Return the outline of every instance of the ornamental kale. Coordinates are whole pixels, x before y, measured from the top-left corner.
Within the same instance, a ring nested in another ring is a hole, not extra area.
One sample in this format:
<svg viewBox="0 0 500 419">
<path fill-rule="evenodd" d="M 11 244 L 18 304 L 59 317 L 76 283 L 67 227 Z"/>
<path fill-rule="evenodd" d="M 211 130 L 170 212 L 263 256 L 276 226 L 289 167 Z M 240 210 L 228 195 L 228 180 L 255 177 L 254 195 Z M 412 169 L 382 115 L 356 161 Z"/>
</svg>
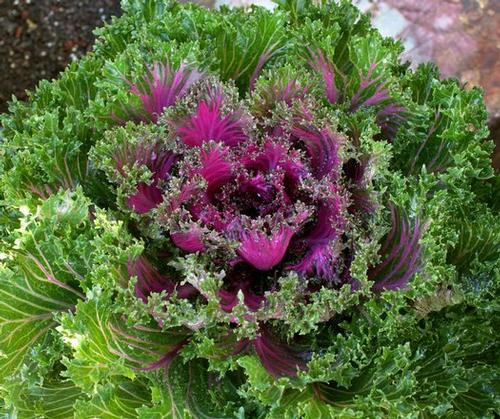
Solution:
<svg viewBox="0 0 500 419">
<path fill-rule="evenodd" d="M 67 69 L 57 81 L 42 81 L 27 103 L 12 101 L 9 114 L 2 115 L 0 245 L 0 409 L 7 417 L 32 418 L 171 418 L 458 417 L 492 417 L 500 411 L 498 350 L 500 255 L 499 177 L 491 170 L 486 114 L 480 89 L 464 89 L 454 80 L 441 80 L 437 69 L 428 63 L 414 70 L 400 60 L 401 44 L 381 36 L 350 2 L 279 1 L 274 12 L 260 8 L 211 10 L 167 0 L 124 0 L 124 15 L 100 30 L 93 52 Z"/>
</svg>

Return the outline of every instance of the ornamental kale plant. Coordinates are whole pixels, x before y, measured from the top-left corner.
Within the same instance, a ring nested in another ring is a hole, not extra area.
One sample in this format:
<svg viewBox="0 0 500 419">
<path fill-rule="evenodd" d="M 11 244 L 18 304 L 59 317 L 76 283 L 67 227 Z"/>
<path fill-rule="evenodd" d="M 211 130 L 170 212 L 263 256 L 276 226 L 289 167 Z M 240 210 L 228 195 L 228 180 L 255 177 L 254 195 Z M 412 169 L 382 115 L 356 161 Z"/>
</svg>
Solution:
<svg viewBox="0 0 500 419">
<path fill-rule="evenodd" d="M 437 69 L 429 63 L 413 71 L 400 58 L 402 46 L 371 28 L 369 19 L 347 1 L 312 2 L 281 0 L 273 12 L 260 8 L 211 10 L 164 0 L 124 0 L 124 15 L 102 29 L 92 53 L 69 66 L 57 81 L 42 81 L 27 103 L 12 101 L 9 113 L 2 116 L 0 238 L 0 408 L 7 418 L 145 418 L 494 417 L 500 407 L 498 350 L 500 253 L 499 178 L 491 169 L 486 114 L 480 89 L 461 86 L 455 79 L 441 80 Z"/>
</svg>

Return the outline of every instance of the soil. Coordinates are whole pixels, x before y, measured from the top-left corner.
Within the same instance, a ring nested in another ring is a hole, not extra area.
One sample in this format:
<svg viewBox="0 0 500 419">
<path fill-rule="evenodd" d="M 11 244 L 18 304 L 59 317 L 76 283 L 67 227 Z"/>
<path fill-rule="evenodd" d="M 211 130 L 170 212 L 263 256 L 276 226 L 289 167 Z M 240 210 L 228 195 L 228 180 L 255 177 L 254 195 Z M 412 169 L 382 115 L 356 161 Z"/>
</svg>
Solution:
<svg viewBox="0 0 500 419">
<path fill-rule="evenodd" d="M 0 0 L 0 112 L 7 111 L 7 102 L 14 95 L 20 99 L 26 99 L 26 89 L 32 89 L 40 79 L 54 79 L 69 63 L 85 54 L 92 46 L 94 39 L 92 32 L 94 28 L 110 21 L 111 16 L 120 14 L 119 0 Z"/>
</svg>

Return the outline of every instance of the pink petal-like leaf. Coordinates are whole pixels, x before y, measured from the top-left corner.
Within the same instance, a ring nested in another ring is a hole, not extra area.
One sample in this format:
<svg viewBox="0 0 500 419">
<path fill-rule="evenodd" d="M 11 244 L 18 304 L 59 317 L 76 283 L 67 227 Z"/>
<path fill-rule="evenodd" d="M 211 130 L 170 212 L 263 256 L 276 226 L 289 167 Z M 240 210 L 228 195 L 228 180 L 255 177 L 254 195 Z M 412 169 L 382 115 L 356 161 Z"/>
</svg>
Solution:
<svg viewBox="0 0 500 419">
<path fill-rule="evenodd" d="M 222 142 L 229 146 L 234 146 L 247 139 L 244 129 L 247 123 L 245 116 L 239 111 L 223 116 L 221 110 L 223 99 L 223 95 L 220 89 L 208 100 L 200 102 L 196 113 L 186 120 L 178 125 L 177 132 L 184 144 L 193 147 L 199 147 L 205 142 L 211 141 Z"/>
<path fill-rule="evenodd" d="M 173 106 L 178 99 L 186 94 L 194 83 L 202 78 L 202 73 L 195 70 L 188 69 L 184 64 L 176 71 L 167 63 L 155 63 L 152 69 L 148 69 L 148 74 L 138 83 L 131 85 L 131 90 L 140 100 L 144 109 L 154 123 L 157 123 L 158 118 L 167 107 Z"/>
<path fill-rule="evenodd" d="M 170 236 L 174 244 L 181 249 L 187 252 L 195 253 L 196 252 L 202 252 L 206 249 L 202 239 L 202 233 L 198 228 L 194 227 L 188 231 L 184 232 L 171 232 Z"/>
<path fill-rule="evenodd" d="M 279 230 L 273 233 L 269 237 L 266 233 L 258 231 L 245 231 L 241 234 L 240 245 L 237 251 L 241 258 L 254 267 L 259 270 L 266 271 L 271 269 L 280 263 L 284 256 L 294 233 L 293 229 L 287 226 L 282 226 Z"/>
</svg>

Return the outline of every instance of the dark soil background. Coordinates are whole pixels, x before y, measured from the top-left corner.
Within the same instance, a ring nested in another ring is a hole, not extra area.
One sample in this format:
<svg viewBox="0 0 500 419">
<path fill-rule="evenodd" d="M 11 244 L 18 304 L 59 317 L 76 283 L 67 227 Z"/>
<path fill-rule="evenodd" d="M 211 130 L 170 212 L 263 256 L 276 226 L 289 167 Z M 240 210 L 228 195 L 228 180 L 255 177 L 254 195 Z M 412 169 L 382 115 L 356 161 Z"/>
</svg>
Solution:
<svg viewBox="0 0 500 419">
<path fill-rule="evenodd" d="M 55 78 L 65 68 L 68 63 L 84 55 L 91 47 L 94 40 L 93 29 L 111 20 L 111 16 L 120 14 L 119 0 L 0 0 L 0 113 L 7 111 L 7 103 L 13 95 L 24 100 L 26 96 L 25 90 L 33 88 L 39 80 Z"/>
</svg>

